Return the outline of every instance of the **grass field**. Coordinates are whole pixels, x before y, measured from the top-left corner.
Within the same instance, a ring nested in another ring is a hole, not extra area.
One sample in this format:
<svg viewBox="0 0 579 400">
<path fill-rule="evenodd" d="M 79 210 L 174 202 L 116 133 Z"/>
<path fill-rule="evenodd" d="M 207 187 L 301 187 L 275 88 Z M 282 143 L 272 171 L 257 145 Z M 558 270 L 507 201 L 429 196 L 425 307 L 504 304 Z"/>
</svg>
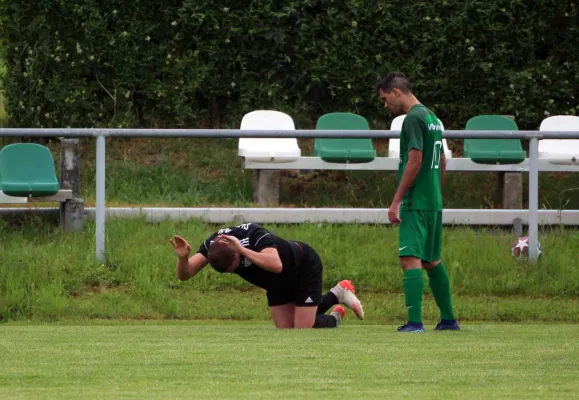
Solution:
<svg viewBox="0 0 579 400">
<path fill-rule="evenodd" d="M 175 259 L 168 240 L 175 233 L 189 240 L 193 251 L 218 227 L 196 221 L 151 223 L 141 220 L 110 220 L 107 225 L 107 262 L 101 266 L 94 258 L 94 223 L 88 223 L 84 233 L 67 234 L 40 218 L 31 218 L 21 225 L 0 220 L 1 251 L 0 256 L 0 311 L 4 319 L 32 319 L 46 321 L 74 318 L 207 318 L 266 319 L 268 315 L 262 291 L 251 290 L 249 285 L 236 276 L 219 274 L 209 267 L 189 282 L 179 282 L 175 275 Z M 541 233 L 540 239 L 545 253 L 537 265 L 511 258 L 510 251 L 513 235 L 509 232 L 485 229 L 448 228 L 444 230 L 444 258 L 456 298 L 458 315 L 464 320 L 503 321 L 544 321 L 579 322 L 579 233 L 575 230 L 552 229 Z M 397 230 L 391 226 L 300 224 L 296 225 L 265 225 L 284 238 L 304 240 L 318 250 L 324 262 L 324 281 L 326 289 L 345 278 L 352 279 L 367 304 L 369 322 L 398 322 L 404 317 L 401 274 L 397 258 Z M 426 319 L 435 319 L 437 315 L 431 299 L 426 301 Z"/>
<path fill-rule="evenodd" d="M 230 398 L 267 399 L 273 398 L 328 399 L 376 399 L 399 398 L 452 399 L 531 398 L 575 398 L 579 387 L 579 327 L 574 325 L 464 325 L 461 332 L 428 332 L 424 334 L 395 334 L 393 326 L 345 324 L 334 330 L 276 331 L 270 323 L 206 322 L 139 323 L 132 322 L 79 325 L 48 325 L 10 324 L 0 326 L 0 397 L 13 399 L 30 398 L 165 398 L 226 399 Z"/>
</svg>

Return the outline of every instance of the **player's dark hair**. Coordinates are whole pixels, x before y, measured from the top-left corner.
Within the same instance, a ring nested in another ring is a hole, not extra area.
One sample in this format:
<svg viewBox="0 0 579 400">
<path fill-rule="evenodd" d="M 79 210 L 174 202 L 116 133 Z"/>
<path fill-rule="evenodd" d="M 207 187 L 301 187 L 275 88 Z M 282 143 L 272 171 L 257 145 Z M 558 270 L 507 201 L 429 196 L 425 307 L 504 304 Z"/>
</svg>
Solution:
<svg viewBox="0 0 579 400">
<path fill-rule="evenodd" d="M 411 84 L 409 80 L 403 73 L 399 72 L 391 72 L 378 83 L 377 87 L 377 91 L 383 90 L 381 91 L 388 93 L 396 88 L 406 94 L 412 92 L 412 88 Z"/>
<path fill-rule="evenodd" d="M 235 256 L 235 252 L 224 243 L 219 243 L 218 241 L 214 241 L 209 247 L 208 256 L 208 262 L 213 268 L 219 272 L 224 273 L 228 271 L 232 264 L 234 260 Z"/>
</svg>

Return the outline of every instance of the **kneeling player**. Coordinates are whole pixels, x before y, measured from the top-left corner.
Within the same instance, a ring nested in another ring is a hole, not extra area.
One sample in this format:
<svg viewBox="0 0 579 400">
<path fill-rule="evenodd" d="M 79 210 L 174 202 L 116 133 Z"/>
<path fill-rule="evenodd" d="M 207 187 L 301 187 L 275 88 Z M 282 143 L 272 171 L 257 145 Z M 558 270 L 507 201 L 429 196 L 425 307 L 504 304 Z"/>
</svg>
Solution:
<svg viewBox="0 0 579 400">
<path fill-rule="evenodd" d="M 190 257 L 191 248 L 183 238 L 176 236 L 171 240 L 177 258 L 177 275 L 180 280 L 187 280 L 195 275 L 208 263 L 217 271 L 223 273 L 234 273 L 249 282 L 266 290 L 268 302 L 276 328 L 332 328 L 338 326 L 345 314 L 345 309 L 337 304 L 342 304 L 353 310 L 359 319 L 364 319 L 362 305 L 354 293 L 354 288 L 350 281 L 344 280 L 322 296 L 322 280 L 323 268 L 321 260 L 315 250 L 305 243 L 281 239 L 257 224 L 249 223 L 233 227 L 224 228 L 213 234 L 201 245 L 197 253 Z M 332 306 L 336 306 L 329 315 L 324 315 Z"/>
</svg>

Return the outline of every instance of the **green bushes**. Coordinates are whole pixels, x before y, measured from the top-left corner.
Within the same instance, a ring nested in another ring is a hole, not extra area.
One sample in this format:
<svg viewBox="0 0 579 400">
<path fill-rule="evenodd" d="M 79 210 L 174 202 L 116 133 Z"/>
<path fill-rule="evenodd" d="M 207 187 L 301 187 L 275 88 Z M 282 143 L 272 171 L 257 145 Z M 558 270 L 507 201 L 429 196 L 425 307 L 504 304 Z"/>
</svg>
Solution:
<svg viewBox="0 0 579 400">
<path fill-rule="evenodd" d="M 237 125 L 243 113 L 257 108 L 270 107 L 290 112 L 304 127 L 324 112 L 346 110 L 363 114 L 376 125 L 387 116 L 373 91 L 377 79 L 390 69 L 407 72 L 420 99 L 435 110 L 448 127 L 461 128 L 469 117 L 482 113 L 514 114 L 521 128 L 536 129 L 546 114 L 578 114 L 576 94 L 579 90 L 579 50 L 578 7 L 574 1 L 503 0 L 452 2 L 447 0 L 425 1 L 348 1 L 296 0 L 281 2 L 265 0 L 235 1 L 168 0 L 163 2 L 112 0 L 97 2 L 86 0 L 0 0 L 1 33 L 6 66 L 5 95 L 12 126 L 113 126 L 168 127 Z"/>
</svg>

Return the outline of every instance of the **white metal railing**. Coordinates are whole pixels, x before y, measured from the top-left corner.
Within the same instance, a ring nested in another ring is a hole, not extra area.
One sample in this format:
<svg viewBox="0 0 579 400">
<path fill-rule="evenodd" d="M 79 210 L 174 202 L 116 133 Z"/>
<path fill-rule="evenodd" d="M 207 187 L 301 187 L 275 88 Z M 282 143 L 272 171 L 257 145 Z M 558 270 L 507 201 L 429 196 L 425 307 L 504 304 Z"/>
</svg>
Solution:
<svg viewBox="0 0 579 400">
<path fill-rule="evenodd" d="M 134 137 L 205 138 L 362 138 L 399 138 L 401 131 L 383 130 L 304 130 L 286 131 L 270 130 L 204 129 L 124 129 L 76 128 L 0 128 L 0 137 L 66 137 L 70 138 L 89 137 L 97 137 L 96 158 L 96 210 L 95 214 L 96 226 L 96 256 L 99 261 L 105 261 L 105 167 L 106 137 Z M 443 137 L 451 139 L 522 139 L 529 140 L 529 160 L 528 164 L 529 184 L 529 259 L 536 260 L 538 256 L 537 252 L 538 232 L 538 173 L 539 169 L 538 146 L 540 139 L 579 139 L 579 131 L 466 131 L 448 130 L 443 132 Z"/>
</svg>

